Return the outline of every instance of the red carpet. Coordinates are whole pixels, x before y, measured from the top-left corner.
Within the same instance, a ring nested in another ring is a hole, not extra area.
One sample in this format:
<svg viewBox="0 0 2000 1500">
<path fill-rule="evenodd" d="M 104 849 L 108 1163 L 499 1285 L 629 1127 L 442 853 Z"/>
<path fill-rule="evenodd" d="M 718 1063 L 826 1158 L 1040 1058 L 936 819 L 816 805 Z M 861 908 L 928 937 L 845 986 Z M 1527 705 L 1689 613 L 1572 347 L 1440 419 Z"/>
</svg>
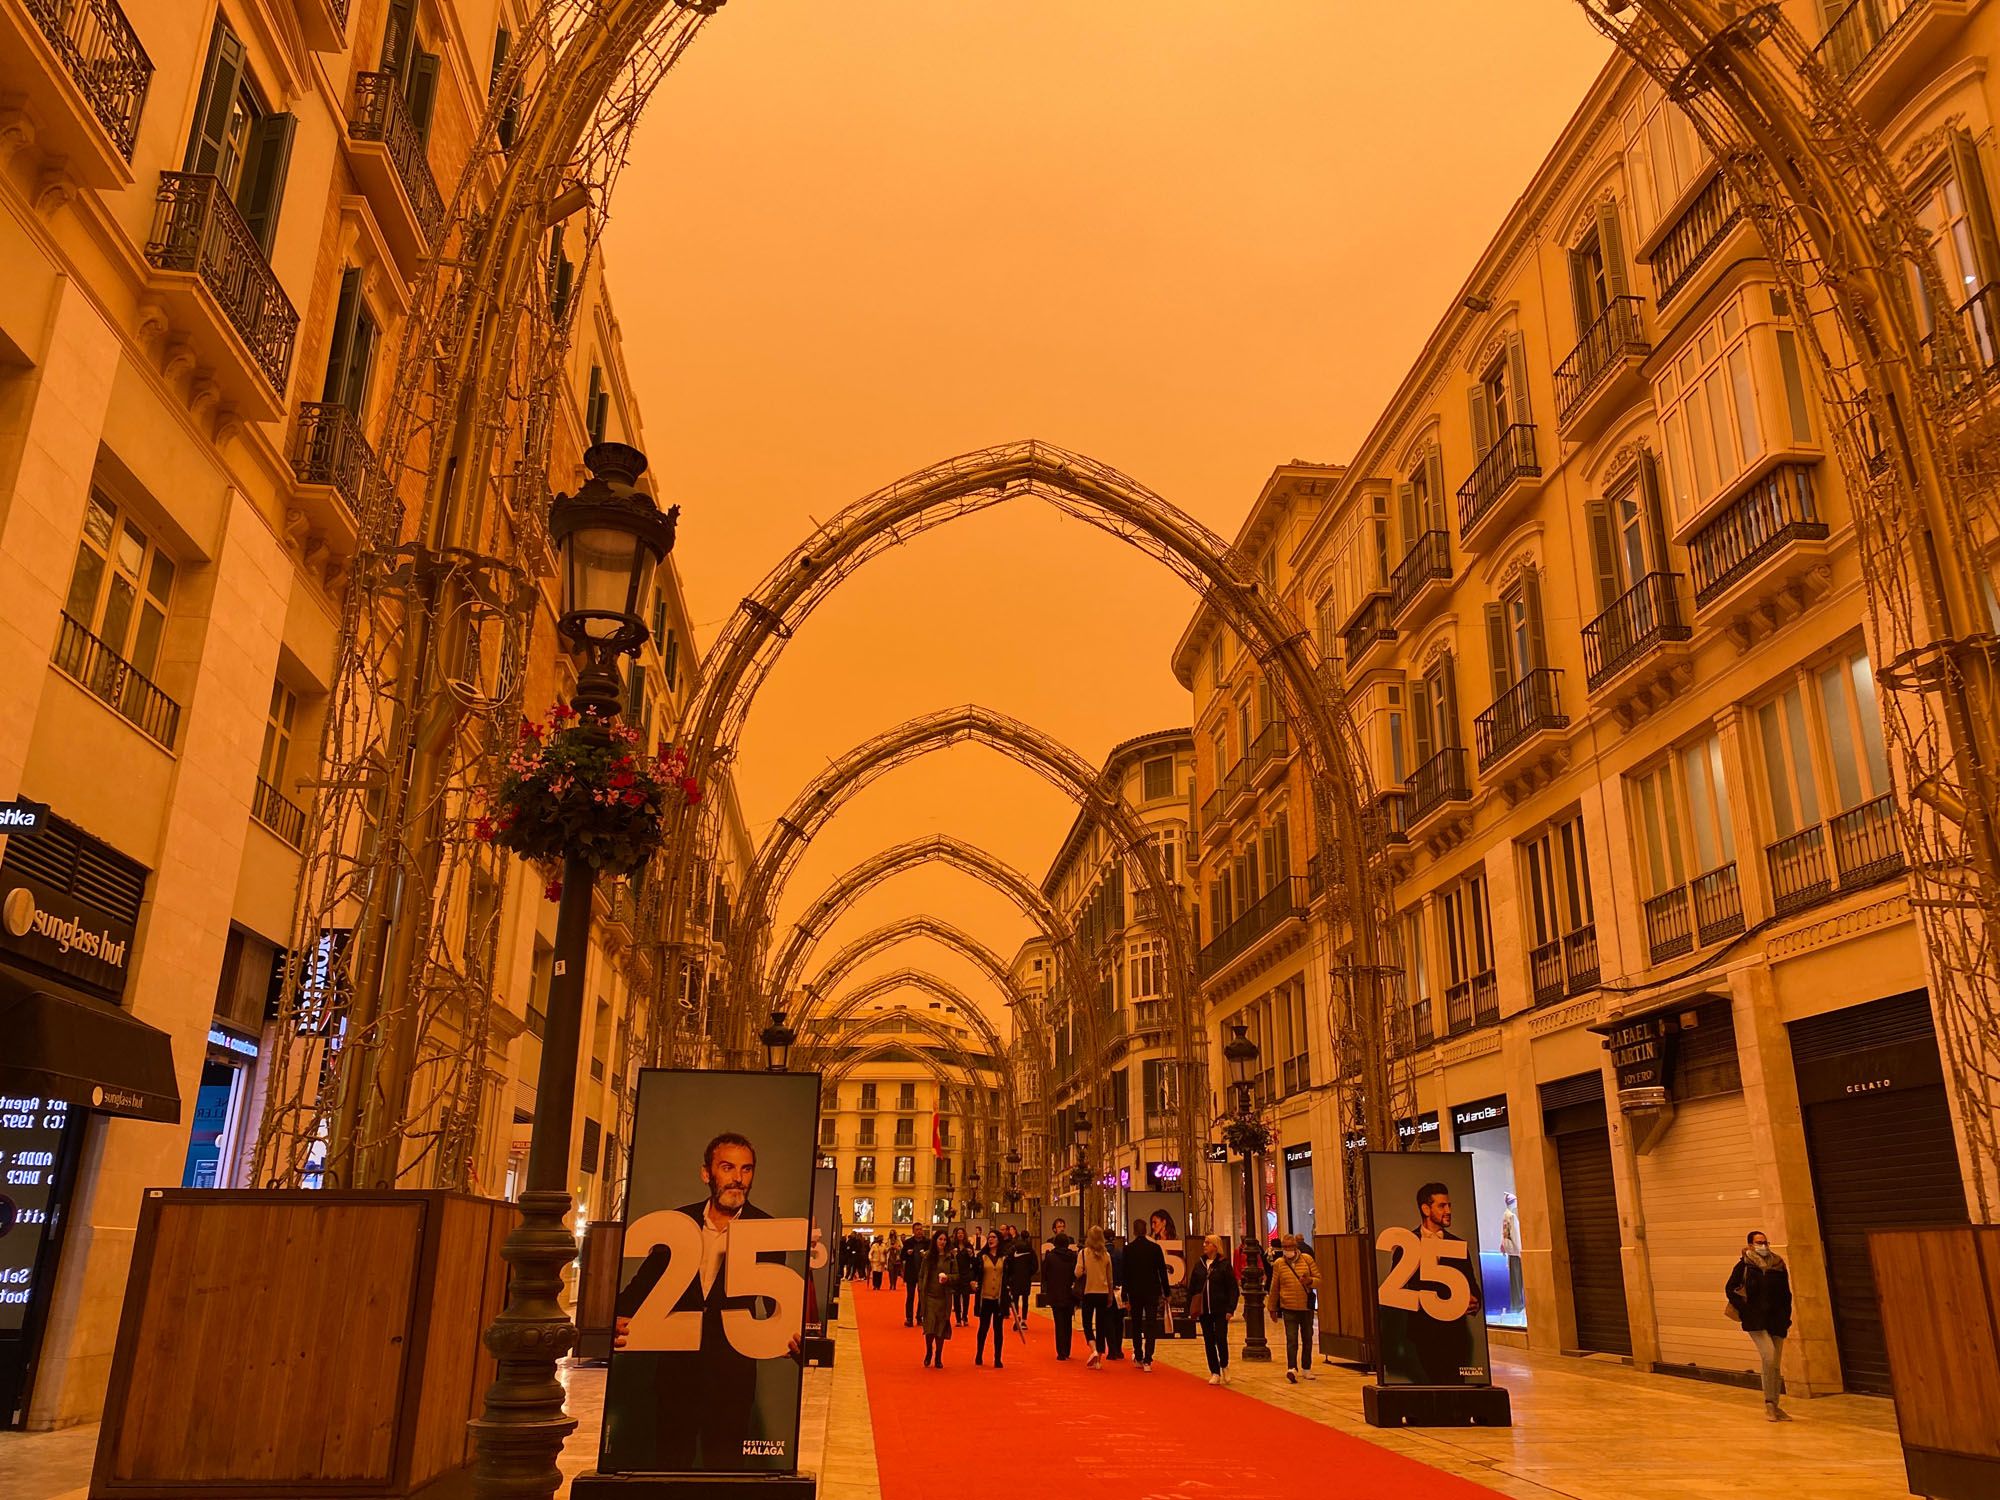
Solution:
<svg viewBox="0 0 2000 1500">
<path fill-rule="evenodd" d="M 1148 1500 L 1171 1496 L 1330 1493 L 1353 1499 L 1502 1500 L 1495 1492 L 1229 1389 L 1158 1363 L 1148 1376 L 1126 1359 L 1091 1371 L 1080 1331 L 1067 1364 L 1054 1360 L 1052 1325 L 1045 1315 L 1032 1318 L 1025 1342 L 1009 1332 L 1003 1370 L 973 1365 L 975 1325 L 953 1331 L 942 1372 L 922 1368 L 922 1334 L 902 1325 L 903 1292 L 859 1290 L 849 1282 L 842 1295 L 856 1306 L 883 1500 L 919 1500 L 972 1483 L 995 1494 L 1030 1497 L 1079 1492 L 1097 1500 Z"/>
</svg>

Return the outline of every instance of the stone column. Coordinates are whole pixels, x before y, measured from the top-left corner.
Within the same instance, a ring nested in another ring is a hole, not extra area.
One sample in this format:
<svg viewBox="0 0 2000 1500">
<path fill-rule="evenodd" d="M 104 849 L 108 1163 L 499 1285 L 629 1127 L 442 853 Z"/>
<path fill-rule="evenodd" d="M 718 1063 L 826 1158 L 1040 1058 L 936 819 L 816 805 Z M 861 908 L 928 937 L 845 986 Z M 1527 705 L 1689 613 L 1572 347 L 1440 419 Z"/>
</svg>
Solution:
<svg viewBox="0 0 2000 1500">
<path fill-rule="evenodd" d="M 1646 1224 L 1638 1171 L 1634 1134 L 1619 1105 L 1615 1067 L 1607 1050 L 1602 1063 L 1613 1173 L 1621 1228 L 1621 1259 L 1634 1364 L 1644 1370 L 1659 1360 L 1658 1319 L 1646 1235 Z"/>
</svg>

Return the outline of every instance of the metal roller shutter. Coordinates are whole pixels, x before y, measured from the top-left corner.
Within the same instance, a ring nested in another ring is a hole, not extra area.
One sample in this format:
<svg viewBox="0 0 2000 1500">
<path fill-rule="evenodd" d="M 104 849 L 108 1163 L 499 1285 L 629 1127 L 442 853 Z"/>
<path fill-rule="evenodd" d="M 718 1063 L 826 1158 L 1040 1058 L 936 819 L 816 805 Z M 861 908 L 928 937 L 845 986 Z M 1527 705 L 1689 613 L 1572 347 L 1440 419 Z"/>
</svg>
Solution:
<svg viewBox="0 0 2000 1500">
<path fill-rule="evenodd" d="M 1752 1229 L 1766 1229 L 1756 1158 L 1742 1093 L 1730 1093 L 1678 1103 L 1672 1123 L 1650 1151 L 1637 1158 L 1658 1329 L 1660 1365 L 1735 1372 L 1757 1369 L 1756 1353 L 1739 1326 L 1725 1316 L 1722 1288 Z"/>
<path fill-rule="evenodd" d="M 1630 1355 L 1631 1343 L 1622 1268 L 1621 1238 L 1608 1131 L 1602 1126 L 1555 1135 L 1578 1343 L 1583 1350 Z"/>
</svg>

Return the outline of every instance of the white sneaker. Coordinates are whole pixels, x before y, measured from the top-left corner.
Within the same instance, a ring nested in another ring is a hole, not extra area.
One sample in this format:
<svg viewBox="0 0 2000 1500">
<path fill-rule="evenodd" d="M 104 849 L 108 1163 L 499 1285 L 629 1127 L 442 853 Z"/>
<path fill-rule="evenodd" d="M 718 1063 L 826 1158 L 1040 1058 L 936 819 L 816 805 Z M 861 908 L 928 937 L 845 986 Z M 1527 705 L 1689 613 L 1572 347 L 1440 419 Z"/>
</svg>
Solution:
<svg viewBox="0 0 2000 1500">
<path fill-rule="evenodd" d="M 1093 1369 L 1100 1368 L 1102 1363 L 1102 1357 L 1100 1353 L 1093 1352 L 1087 1362 L 1087 1367 Z"/>
<path fill-rule="evenodd" d="M 1303 1378 L 1309 1380 L 1315 1380 L 1318 1378 L 1316 1372 L 1310 1368 L 1305 1368 L 1300 1371 Z"/>
<path fill-rule="evenodd" d="M 1210 1376 L 1207 1383 L 1212 1386 L 1220 1386 L 1224 1383 L 1219 1373 Z"/>
<path fill-rule="evenodd" d="M 1220 1375 L 1221 1383 L 1226 1386 L 1232 1385 L 1233 1381 L 1229 1372 L 1226 1368 Z"/>
</svg>

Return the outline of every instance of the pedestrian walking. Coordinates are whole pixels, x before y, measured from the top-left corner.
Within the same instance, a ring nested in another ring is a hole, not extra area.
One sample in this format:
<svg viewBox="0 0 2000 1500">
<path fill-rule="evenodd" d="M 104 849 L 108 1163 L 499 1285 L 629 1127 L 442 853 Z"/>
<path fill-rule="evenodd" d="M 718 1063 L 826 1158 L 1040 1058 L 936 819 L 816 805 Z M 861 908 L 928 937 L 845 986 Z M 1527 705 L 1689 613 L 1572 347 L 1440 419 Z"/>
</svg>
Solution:
<svg viewBox="0 0 2000 1500">
<path fill-rule="evenodd" d="M 1037 1255 L 1028 1235 L 1021 1233 L 1013 1236 L 1005 1245 L 1005 1296 L 1013 1315 L 1014 1331 L 1024 1336 L 1026 1332 L 1029 1306 L 1038 1269 Z"/>
<path fill-rule="evenodd" d="M 941 1232 L 931 1238 L 913 1282 L 920 1285 L 919 1307 L 925 1346 L 924 1366 L 942 1369 L 944 1345 L 953 1335 L 952 1306 L 958 1279 L 957 1253 L 945 1234 Z"/>
<path fill-rule="evenodd" d="M 1218 1386 L 1229 1384 L 1228 1324 L 1241 1299 L 1238 1279 L 1216 1236 L 1211 1235 L 1204 1238 L 1201 1256 L 1189 1276 L 1189 1313 L 1200 1328 L 1210 1374 L 1209 1385 Z"/>
<path fill-rule="evenodd" d="M 1102 1333 L 1107 1347 L 1106 1359 L 1117 1361 L 1124 1359 L 1124 1311 L 1120 1301 L 1122 1295 L 1124 1268 L 1124 1240 L 1114 1232 L 1108 1232 L 1106 1238 L 1107 1248 L 1112 1260 L 1114 1294 L 1104 1313 Z"/>
<path fill-rule="evenodd" d="M 954 1231 L 952 1244 L 957 1263 L 958 1281 L 953 1300 L 953 1312 L 958 1326 L 967 1326 L 978 1270 L 978 1247 L 971 1241 L 965 1228 L 961 1226 Z"/>
<path fill-rule="evenodd" d="M 1079 1262 L 1077 1282 L 1081 1295 L 1084 1334 L 1092 1349 L 1088 1364 L 1090 1368 L 1100 1368 L 1105 1358 L 1110 1315 L 1115 1289 L 1115 1273 L 1104 1230 L 1100 1225 L 1091 1225 L 1087 1231 L 1085 1245 Z"/>
<path fill-rule="evenodd" d="M 885 1241 L 878 1235 L 872 1242 L 869 1248 L 869 1267 L 871 1288 L 878 1291 L 882 1289 L 887 1265 L 887 1250 Z"/>
<path fill-rule="evenodd" d="M 1729 1313 L 1736 1319 L 1754 1344 L 1760 1360 L 1763 1393 L 1768 1420 L 1776 1422 L 1792 1420 L 1779 1404 L 1784 1388 L 1781 1368 L 1783 1348 L 1791 1324 L 1792 1297 L 1787 1264 L 1771 1247 L 1764 1231 L 1752 1231 L 1747 1237 L 1746 1248 L 1733 1268 L 1725 1287 Z"/>
<path fill-rule="evenodd" d="M 1078 1300 L 1078 1258 L 1070 1238 L 1058 1229 L 1040 1263 L 1040 1280 L 1043 1302 L 1051 1311 L 1055 1332 L 1055 1356 L 1058 1361 L 1068 1361 L 1072 1345 L 1073 1322 Z"/>
<path fill-rule="evenodd" d="M 913 1227 L 911 1235 L 904 1241 L 901 1258 L 905 1293 L 905 1326 L 915 1326 L 923 1284 L 923 1263 L 930 1250 L 928 1235 L 924 1226 Z"/>
<path fill-rule="evenodd" d="M 1131 1323 L 1133 1355 L 1138 1372 L 1150 1373 L 1161 1320 L 1161 1304 L 1168 1291 L 1168 1270 L 1163 1250 L 1151 1239 L 1146 1222 L 1134 1223 L 1132 1239 L 1124 1249 L 1121 1287 Z"/>
<path fill-rule="evenodd" d="M 1319 1274 L 1313 1257 L 1304 1251 L 1298 1236 L 1289 1233 L 1281 1238 L 1279 1257 L 1272 1267 L 1267 1309 L 1272 1316 L 1282 1318 L 1285 1332 L 1288 1382 L 1296 1384 L 1302 1376 L 1307 1379 L 1317 1378 L 1312 1370 L 1312 1328 Z"/>
<path fill-rule="evenodd" d="M 893 1229 L 888 1236 L 886 1266 L 888 1285 L 892 1291 L 897 1287 L 902 1273 L 902 1253 L 901 1238 Z"/>
<path fill-rule="evenodd" d="M 1002 1349 L 1007 1319 L 1006 1283 L 1007 1271 L 1007 1256 L 997 1232 L 990 1231 L 978 1259 L 977 1284 L 978 1325 L 976 1341 L 975 1365 L 982 1365 L 989 1327 L 993 1338 L 994 1368 L 1002 1368 Z"/>
</svg>

